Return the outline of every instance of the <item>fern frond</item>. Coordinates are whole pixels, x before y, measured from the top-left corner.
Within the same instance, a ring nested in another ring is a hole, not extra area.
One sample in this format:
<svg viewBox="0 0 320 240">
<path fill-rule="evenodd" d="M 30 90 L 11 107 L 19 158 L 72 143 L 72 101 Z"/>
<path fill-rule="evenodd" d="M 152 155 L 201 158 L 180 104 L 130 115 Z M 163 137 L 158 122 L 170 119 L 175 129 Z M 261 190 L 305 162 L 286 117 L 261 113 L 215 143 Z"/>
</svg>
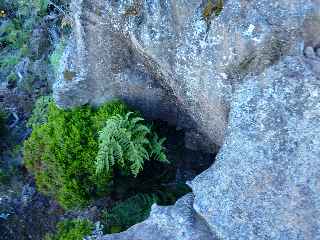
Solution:
<svg viewBox="0 0 320 240">
<path fill-rule="evenodd" d="M 162 144 L 166 139 L 158 139 L 158 136 L 155 134 L 150 142 L 149 137 L 152 133 L 151 128 L 143 124 L 144 119 L 140 117 L 134 117 L 131 111 L 124 116 L 116 115 L 108 119 L 104 128 L 99 133 L 99 150 L 96 161 L 97 174 L 103 171 L 109 172 L 113 166 L 118 166 L 120 169 L 129 170 L 132 175 L 136 177 L 143 169 L 144 161 L 149 160 L 152 155 L 155 160 L 166 162 L 167 161 Z"/>
<path fill-rule="evenodd" d="M 144 121 L 144 119 L 140 117 L 136 117 L 134 118 L 130 121 L 130 125 L 134 127 L 138 122 L 140 122 Z"/>
<path fill-rule="evenodd" d="M 105 225 L 108 232 L 111 232 L 112 227 L 115 226 L 120 227 L 122 231 L 125 230 L 136 223 L 142 221 L 148 217 L 150 210 L 151 206 L 158 200 L 156 194 L 142 194 L 140 193 L 129 198 L 122 202 L 118 202 L 112 209 L 105 213 Z"/>
<path fill-rule="evenodd" d="M 158 136 L 155 132 L 154 135 L 151 141 L 151 157 L 154 157 L 157 161 L 169 163 L 168 159 L 167 158 L 165 153 L 165 149 L 163 146 L 163 144 L 166 140 L 166 138 L 161 138 L 160 140 Z"/>
</svg>

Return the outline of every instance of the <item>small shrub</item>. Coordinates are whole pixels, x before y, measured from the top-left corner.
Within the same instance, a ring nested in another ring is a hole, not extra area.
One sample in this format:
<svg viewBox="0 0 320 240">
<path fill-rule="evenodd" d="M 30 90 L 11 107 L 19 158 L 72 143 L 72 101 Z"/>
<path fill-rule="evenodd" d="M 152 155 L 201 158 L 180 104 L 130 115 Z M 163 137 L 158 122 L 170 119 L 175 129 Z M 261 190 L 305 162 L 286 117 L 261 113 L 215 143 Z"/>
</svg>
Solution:
<svg viewBox="0 0 320 240">
<path fill-rule="evenodd" d="M 110 180 L 110 176 L 101 174 L 98 178 L 95 174 L 95 157 L 98 150 L 98 145 L 92 126 L 91 116 L 93 113 L 91 108 L 87 107 L 83 107 L 65 111 L 57 108 L 53 102 L 50 102 L 48 106 L 48 122 L 42 125 L 36 125 L 30 137 L 24 144 L 24 157 L 27 168 L 35 175 L 37 186 L 41 191 L 56 198 L 64 208 L 68 208 L 81 207 L 87 204 L 93 196 L 98 196 L 102 193 L 107 192 L 107 185 Z"/>
<path fill-rule="evenodd" d="M 18 55 L 14 54 L 14 55 L 3 58 L 0 55 L 0 68 L 11 67 L 15 66 L 17 63 L 18 65 L 18 63 L 20 59 L 20 55 Z"/>
<path fill-rule="evenodd" d="M 206 21 L 208 21 L 212 14 L 213 14 L 214 10 L 214 5 L 212 1 L 213 0 L 208 0 L 207 4 L 206 4 L 204 9 L 203 12 L 203 16 Z"/>
<path fill-rule="evenodd" d="M 76 219 L 74 220 L 66 220 L 62 221 L 57 224 L 57 233 L 53 235 L 54 234 L 47 235 L 44 240 L 81 240 L 85 237 L 91 234 L 94 229 L 94 225 L 91 221 L 82 219 Z"/>
<path fill-rule="evenodd" d="M 46 13 L 49 2 L 49 0 L 34 0 L 34 4 L 36 8 L 39 15 L 44 15 Z"/>
<path fill-rule="evenodd" d="M 110 102 L 102 106 L 96 110 L 88 106 L 79 107 L 71 110 L 63 110 L 58 108 L 54 103 L 50 97 L 42 97 L 37 101 L 36 106 L 30 119 L 27 125 L 33 128 L 32 135 L 24 142 L 24 158 L 26 166 L 30 172 L 35 175 L 37 187 L 40 191 L 57 199 L 64 208 L 73 208 L 85 206 L 94 198 L 110 192 L 112 176 L 112 172 L 106 172 L 96 175 L 95 161 L 98 151 L 99 146 L 98 141 L 98 132 L 102 127 L 102 122 L 106 122 L 107 119 L 117 114 L 125 114 L 129 110 L 124 104 L 119 101 Z"/>
<path fill-rule="evenodd" d="M 97 131 L 100 131 L 105 125 L 107 120 L 111 118 L 113 116 L 119 115 L 123 116 L 127 114 L 130 111 L 128 107 L 120 101 L 116 100 L 112 101 L 110 101 L 100 106 L 92 117 L 93 124 L 93 128 Z M 138 115 L 138 113 L 135 114 Z"/>
<path fill-rule="evenodd" d="M 112 168 L 116 167 L 124 171 L 125 173 L 137 176 L 139 172 L 143 170 L 143 162 L 152 158 L 162 162 L 168 162 L 162 145 L 165 139 L 158 139 L 158 136 L 150 130 L 152 129 L 141 122 L 145 119 L 138 117 L 134 117 L 134 112 L 128 112 L 125 116 L 117 115 L 112 117 L 106 121 L 106 125 L 99 133 L 99 149 L 96 162 L 97 173 L 106 172 L 110 172 Z"/>
<path fill-rule="evenodd" d="M 145 160 L 153 159 L 162 162 L 168 162 L 162 145 L 165 139 L 159 139 L 156 133 L 144 124 L 138 113 L 129 112 L 128 107 L 119 101 L 113 101 L 105 104 L 97 109 L 86 106 L 80 107 L 70 110 L 63 110 L 58 108 L 50 97 L 43 97 L 37 100 L 32 116 L 27 125 L 33 129 L 31 136 L 24 142 L 24 160 L 29 171 L 35 175 L 37 187 L 42 192 L 57 199 L 63 207 L 68 209 L 72 208 L 83 207 L 96 198 L 113 192 L 117 186 L 113 185 L 130 175 L 136 177 L 143 168 Z M 120 178 L 112 180 L 113 176 Z"/>
</svg>

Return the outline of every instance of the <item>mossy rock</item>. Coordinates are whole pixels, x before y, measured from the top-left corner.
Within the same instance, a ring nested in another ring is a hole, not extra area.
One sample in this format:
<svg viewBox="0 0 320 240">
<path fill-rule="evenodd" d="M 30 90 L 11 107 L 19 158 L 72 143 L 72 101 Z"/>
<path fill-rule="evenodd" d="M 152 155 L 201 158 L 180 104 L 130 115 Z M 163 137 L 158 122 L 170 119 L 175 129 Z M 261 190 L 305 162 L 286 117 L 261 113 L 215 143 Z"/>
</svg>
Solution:
<svg viewBox="0 0 320 240">
<path fill-rule="evenodd" d="M 76 76 L 76 72 L 68 70 L 64 70 L 63 75 L 64 75 L 64 79 L 69 81 L 73 80 Z"/>
</svg>

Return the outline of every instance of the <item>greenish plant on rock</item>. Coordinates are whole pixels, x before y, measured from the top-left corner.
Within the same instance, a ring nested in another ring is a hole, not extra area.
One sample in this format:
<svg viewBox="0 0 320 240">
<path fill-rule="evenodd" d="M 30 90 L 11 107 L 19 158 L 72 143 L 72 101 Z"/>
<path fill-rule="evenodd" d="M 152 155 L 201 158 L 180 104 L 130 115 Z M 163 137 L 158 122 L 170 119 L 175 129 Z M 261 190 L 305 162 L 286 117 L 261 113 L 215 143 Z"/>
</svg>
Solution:
<svg viewBox="0 0 320 240">
<path fill-rule="evenodd" d="M 222 10 L 223 10 L 224 4 L 224 0 L 215 0 L 217 1 L 212 0 L 208 0 L 205 6 L 202 14 L 204 19 L 208 22 L 212 15 L 213 16 L 218 16 L 220 15 Z"/>
</svg>

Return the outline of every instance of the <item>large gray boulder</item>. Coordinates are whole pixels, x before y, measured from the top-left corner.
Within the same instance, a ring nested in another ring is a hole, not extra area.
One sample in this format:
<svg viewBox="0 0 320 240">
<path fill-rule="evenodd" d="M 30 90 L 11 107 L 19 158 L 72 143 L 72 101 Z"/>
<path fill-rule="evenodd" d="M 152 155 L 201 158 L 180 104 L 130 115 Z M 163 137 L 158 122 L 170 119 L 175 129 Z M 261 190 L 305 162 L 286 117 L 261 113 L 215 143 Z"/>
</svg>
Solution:
<svg viewBox="0 0 320 240">
<path fill-rule="evenodd" d="M 54 85 L 54 93 L 57 103 L 62 107 L 69 107 L 85 103 L 98 104 L 115 97 L 124 99 L 131 105 L 140 109 L 148 116 L 162 119 L 183 128 L 195 129 L 207 138 L 212 149 L 222 144 L 227 123 L 230 96 L 237 83 L 247 74 L 261 72 L 266 67 L 278 61 L 281 56 L 300 51 L 303 46 L 303 38 L 314 38 L 315 33 L 302 35 L 305 23 L 316 21 L 311 13 L 314 8 L 310 1 L 294 0 L 269 1 L 265 0 L 253 1 L 242 1 L 238 0 L 226 1 L 224 8 L 219 16 L 206 18 L 204 12 L 208 1 L 141 1 L 114 1 L 82 0 L 73 2 L 74 32 L 72 40 L 66 50 L 59 81 Z"/>
<path fill-rule="evenodd" d="M 222 239 L 320 239 L 320 137 L 320 76 L 314 74 L 302 59 L 289 57 L 278 64 L 268 69 L 258 76 L 246 78 L 236 92 L 232 101 L 227 137 L 216 161 L 212 167 L 194 179 L 191 184 L 195 197 L 194 209 L 206 220 L 212 231 L 218 234 Z"/>
<path fill-rule="evenodd" d="M 74 32 L 65 52 L 59 78 L 54 87 L 54 95 L 59 107 L 70 107 L 86 103 L 98 104 L 115 97 L 123 99 L 129 104 L 139 109 L 148 117 L 162 119 L 187 130 L 186 145 L 211 151 L 221 147 L 216 163 L 190 183 L 194 194 L 194 203 L 180 204 L 167 208 L 154 208 L 149 219 L 123 233 L 105 237 L 105 239 L 169 239 L 185 240 L 222 238 L 227 239 L 319 239 L 320 200 L 319 196 L 320 164 L 319 116 L 320 108 L 319 78 L 320 74 L 320 0 L 225 0 L 224 8 L 219 16 L 204 14 L 209 1 L 183 0 L 118 1 L 108 0 L 73 0 Z M 189 209 L 186 216 L 183 209 Z"/>
<path fill-rule="evenodd" d="M 190 183 L 195 197 L 193 205 L 194 210 L 189 210 L 190 214 L 203 220 L 196 224 L 189 224 L 188 231 L 192 232 L 198 229 L 205 229 L 205 225 L 211 230 L 206 230 L 207 235 L 199 237 L 194 234 L 182 236 L 180 231 L 174 228 L 184 229 L 178 224 L 182 221 L 185 225 L 189 218 L 182 214 L 180 203 L 170 208 L 170 214 L 167 208 L 156 208 L 161 214 L 152 213 L 149 219 L 121 234 L 105 236 L 104 240 L 115 239 L 168 239 L 162 233 L 167 232 L 171 239 L 187 240 L 202 239 L 307 239 L 320 239 L 320 172 L 320 76 L 315 74 L 304 58 L 296 57 L 288 57 L 276 65 L 267 69 L 258 76 L 245 78 L 234 94 L 232 101 L 226 138 L 214 165 L 198 176 Z"/>
</svg>

